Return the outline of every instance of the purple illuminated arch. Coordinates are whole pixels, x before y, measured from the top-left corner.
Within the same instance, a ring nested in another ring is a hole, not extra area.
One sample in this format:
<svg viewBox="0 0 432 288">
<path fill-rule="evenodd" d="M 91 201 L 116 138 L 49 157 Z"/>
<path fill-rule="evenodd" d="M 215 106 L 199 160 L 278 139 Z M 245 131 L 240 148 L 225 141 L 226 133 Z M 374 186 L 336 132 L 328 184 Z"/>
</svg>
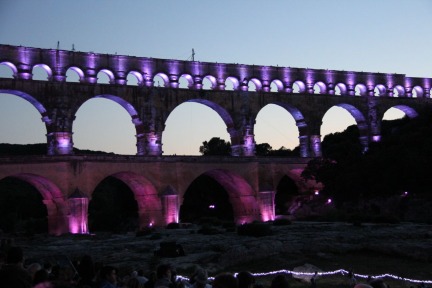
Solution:
<svg viewBox="0 0 432 288">
<path fill-rule="evenodd" d="M 386 95 L 386 87 L 384 85 L 380 84 L 379 84 L 375 86 L 374 93 L 375 96 L 381 96 L 381 97 Z"/>
<path fill-rule="evenodd" d="M 120 97 L 108 94 L 103 94 L 93 97 L 96 98 L 102 98 L 111 100 L 115 102 L 124 108 L 134 120 L 138 119 L 138 114 L 136 110 L 133 106 L 133 105 L 128 102 L 122 98 Z M 86 101 L 93 99 L 94 98 L 91 98 Z"/>
<path fill-rule="evenodd" d="M 306 124 L 303 116 L 300 110 L 290 104 L 285 103 L 281 102 L 273 102 L 267 104 L 272 104 L 277 105 L 283 108 L 292 115 L 293 118 L 295 119 L 297 127 L 306 127 Z M 263 109 L 265 107 L 264 105 Z"/>
<path fill-rule="evenodd" d="M 202 174 L 212 178 L 220 184 L 226 191 L 228 193 L 230 202 L 233 208 L 234 216 L 236 224 L 242 224 L 251 222 L 256 220 L 260 220 L 258 203 L 256 199 L 254 191 L 247 181 L 242 177 L 230 171 L 219 169 L 215 169 Z"/>
<path fill-rule="evenodd" d="M 405 91 L 404 87 L 400 86 L 402 85 L 398 85 L 394 87 L 393 92 L 394 97 L 404 97 L 405 95 Z"/>
<path fill-rule="evenodd" d="M 0 93 L 10 94 L 15 95 L 19 97 L 28 101 L 29 102 L 38 110 L 42 117 L 42 121 L 49 124 L 50 120 L 47 115 L 45 107 L 37 100 L 28 94 L 25 93 L 21 91 L 15 90 L 4 89 L 0 89 Z"/>
<path fill-rule="evenodd" d="M 16 67 L 13 63 L 5 61 L 4 62 L 0 62 L 0 65 L 2 65 L 6 66 L 10 68 L 12 72 L 12 77 L 15 78 L 18 72 L 17 68 Z"/>
<path fill-rule="evenodd" d="M 52 78 L 52 74 L 53 74 L 51 69 L 48 65 L 44 64 L 37 64 L 35 65 L 34 65 L 32 69 L 32 73 L 33 73 L 35 68 L 40 68 L 44 71 L 46 72 L 47 78 L 43 80 L 51 80 Z"/>
<path fill-rule="evenodd" d="M 96 74 L 99 75 L 99 73 L 104 73 L 109 79 L 109 84 L 114 84 L 115 82 L 115 78 L 113 72 L 107 69 L 102 69 Z"/>
<path fill-rule="evenodd" d="M 83 82 L 84 80 L 84 73 L 81 68 L 74 66 L 72 66 L 67 69 L 66 74 L 68 74 L 68 71 L 72 71 L 78 75 L 79 81 L 79 82 Z M 66 77 L 66 81 L 68 81 L 67 79 Z"/>
<path fill-rule="evenodd" d="M 339 83 L 335 85 L 335 95 L 339 95 L 344 96 L 342 95 L 347 95 L 347 88 L 345 84 L 343 83 Z M 336 88 L 338 88 L 339 92 L 340 93 L 336 93 Z"/>
<path fill-rule="evenodd" d="M 215 77 L 210 75 L 208 75 L 203 78 L 203 83 L 204 85 L 204 81 L 209 81 L 210 83 L 210 88 L 207 88 L 212 90 L 215 89 L 217 86 L 217 81 Z"/>
<path fill-rule="evenodd" d="M 423 89 L 419 86 L 415 86 L 414 88 L 413 86 L 412 93 L 412 97 L 417 98 L 422 98 L 424 94 L 424 93 Z"/>
<path fill-rule="evenodd" d="M 158 83 L 156 76 L 157 78 L 157 76 L 161 78 L 163 82 L 161 87 L 169 87 L 169 79 L 167 75 L 161 72 L 159 73 L 157 73 L 153 78 L 153 86 L 157 87 L 162 83 Z"/>
<path fill-rule="evenodd" d="M 304 93 L 306 90 L 306 86 L 303 81 L 298 80 L 293 83 L 293 93 Z M 295 88 L 296 86 L 297 88 L 297 89 Z"/>
<path fill-rule="evenodd" d="M 109 175 L 123 182 L 131 189 L 138 204 L 139 214 L 140 227 L 144 227 L 156 225 L 159 226 L 164 225 L 169 223 L 164 223 L 163 219 L 161 201 L 158 196 L 158 192 L 152 183 L 145 177 L 141 175 L 131 172 L 119 172 L 111 175 Z"/>
<path fill-rule="evenodd" d="M 251 78 L 253 79 L 250 79 L 249 83 L 252 82 L 255 86 L 255 91 L 261 91 L 262 89 L 262 84 L 260 80 L 256 78 Z M 249 90 L 252 91 L 254 90 Z"/>
<path fill-rule="evenodd" d="M 231 83 L 232 83 L 233 89 L 234 90 L 238 90 L 238 89 L 240 85 L 239 81 L 236 77 L 230 76 L 226 78 L 225 83 L 225 87 L 231 86 L 226 84 L 228 83 L 226 82 Z"/>
<path fill-rule="evenodd" d="M 392 107 L 393 108 L 397 109 L 403 112 L 411 119 L 416 118 L 418 115 L 418 113 L 412 108 L 408 106 L 404 105 L 397 105 Z"/>
<path fill-rule="evenodd" d="M 179 78 L 179 82 L 180 84 L 180 80 L 183 79 L 186 81 L 187 85 L 187 87 L 180 87 L 179 85 L 179 88 L 185 88 L 189 89 L 193 87 L 194 82 L 192 76 L 188 74 L 182 74 Z"/>
<path fill-rule="evenodd" d="M 326 83 L 324 83 L 320 81 L 318 82 L 316 82 L 314 86 L 314 94 L 325 94 L 327 90 L 327 88 L 325 84 Z"/>
<path fill-rule="evenodd" d="M 355 87 L 355 96 L 366 96 L 367 94 L 367 87 L 363 84 L 357 84 Z"/>
<path fill-rule="evenodd" d="M 281 81 L 277 79 L 273 80 L 270 84 L 271 87 L 274 84 L 277 89 L 278 90 L 273 92 L 281 92 L 285 89 L 284 88 L 282 81 Z"/>
<path fill-rule="evenodd" d="M 46 178 L 35 174 L 27 173 L 22 173 L 20 174 L 16 174 L 9 176 L 23 181 L 28 183 L 36 189 L 41 195 L 44 203 L 47 209 L 48 217 L 48 234 L 58 235 L 69 232 L 69 223 L 68 221 L 69 207 L 62 194 L 59 188 L 52 182 Z"/>
<path fill-rule="evenodd" d="M 144 83 L 144 79 L 142 75 L 142 74 L 137 71 L 130 71 L 127 75 L 126 79 L 127 77 L 128 79 L 129 75 L 131 75 L 137 79 L 137 85 L 140 86 Z"/>
</svg>

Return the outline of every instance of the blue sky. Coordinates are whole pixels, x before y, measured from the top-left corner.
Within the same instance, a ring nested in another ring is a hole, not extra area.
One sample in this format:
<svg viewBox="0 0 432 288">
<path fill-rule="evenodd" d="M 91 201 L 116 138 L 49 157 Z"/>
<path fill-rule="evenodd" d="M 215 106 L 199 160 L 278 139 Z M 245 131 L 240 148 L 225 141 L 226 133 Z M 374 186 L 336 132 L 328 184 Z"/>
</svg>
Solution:
<svg viewBox="0 0 432 288">
<path fill-rule="evenodd" d="M 432 26 L 432 1 L 422 0 L 357 0 L 241 1 L 142 1 L 80 0 L 68 1 L 28 0 L 0 0 L 0 43 L 43 48 L 56 48 L 58 40 L 62 49 L 72 49 L 73 44 L 76 50 L 150 57 L 186 60 L 190 57 L 192 47 L 196 51 L 195 59 L 200 61 L 359 71 L 399 73 L 414 77 L 432 77 L 432 38 L 430 34 Z M 116 103 L 103 99 L 95 99 L 87 102 L 77 113 L 73 128 L 75 147 L 135 155 L 135 130 L 128 114 Z M 202 105 L 190 103 L 179 106 L 168 119 L 163 137 L 163 149 L 167 155 L 199 154 L 198 150 L 202 142 L 214 136 L 229 140 L 225 125 L 215 112 Z M 46 143 L 45 128 L 36 109 L 24 100 L 12 95 L 0 94 L 0 143 Z M 287 112 L 276 106 L 266 106 L 258 116 L 255 128 L 256 143 L 268 142 L 276 149 L 282 146 L 293 148 L 298 144 L 298 133 L 293 120 Z M 344 110 L 332 109 L 324 118 L 321 134 L 342 130 L 355 122 Z M 0 66 L 0 76 L 5 76 L 9 72 L 6 67 Z"/>
</svg>

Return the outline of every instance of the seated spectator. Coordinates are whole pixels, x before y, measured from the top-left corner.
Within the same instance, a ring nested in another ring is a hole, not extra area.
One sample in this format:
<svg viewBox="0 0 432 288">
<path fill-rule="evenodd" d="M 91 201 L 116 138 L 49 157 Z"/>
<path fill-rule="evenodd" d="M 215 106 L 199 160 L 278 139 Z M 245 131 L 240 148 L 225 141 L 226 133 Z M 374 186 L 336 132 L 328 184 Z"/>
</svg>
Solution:
<svg viewBox="0 0 432 288">
<path fill-rule="evenodd" d="M 24 258 L 22 249 L 19 247 L 12 247 L 7 251 L 6 260 L 6 264 L 1 267 L 0 272 L 0 281 L 1 287 L 6 288 L 30 288 L 32 285 L 32 280 L 30 275 L 23 267 Z"/>
<path fill-rule="evenodd" d="M 193 282 L 194 282 L 191 287 L 194 288 L 208 288 L 212 287 L 208 284 L 208 275 L 206 270 L 202 268 L 198 268 L 195 272 L 193 276 Z"/>
<path fill-rule="evenodd" d="M 236 277 L 234 277 L 234 275 L 230 273 L 224 273 L 220 274 L 215 277 L 213 282 L 212 285 L 213 288 L 238 288 L 238 281 Z"/>
<path fill-rule="evenodd" d="M 40 283 L 43 283 L 49 281 L 49 273 L 44 269 L 40 269 L 42 270 L 38 270 L 34 275 L 33 280 L 33 286 L 35 286 Z"/>
<path fill-rule="evenodd" d="M 369 282 L 369 285 L 373 287 L 374 288 L 386 288 L 389 286 L 381 279 L 374 279 Z"/>
<path fill-rule="evenodd" d="M 172 281 L 173 272 L 175 272 L 172 266 L 168 264 L 162 264 L 157 267 L 156 275 L 157 279 L 154 285 L 154 288 L 160 287 L 169 288 L 174 288 L 174 284 Z"/>
<path fill-rule="evenodd" d="M 104 266 L 100 271 L 100 281 L 98 286 L 96 287 L 103 288 L 117 288 L 117 272 L 115 268 L 111 266 Z"/>
</svg>

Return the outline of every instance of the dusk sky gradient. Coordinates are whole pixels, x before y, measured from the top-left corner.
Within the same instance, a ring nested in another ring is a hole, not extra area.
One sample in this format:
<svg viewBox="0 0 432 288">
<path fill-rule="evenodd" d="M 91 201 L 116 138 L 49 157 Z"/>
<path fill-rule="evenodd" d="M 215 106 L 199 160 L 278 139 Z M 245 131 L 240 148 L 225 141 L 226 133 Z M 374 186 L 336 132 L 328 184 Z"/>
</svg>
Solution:
<svg viewBox="0 0 432 288">
<path fill-rule="evenodd" d="M 400 73 L 412 77 L 432 77 L 432 0 L 361 0 L 237 1 L 198 1 L 88 0 L 61 1 L 37 0 L 0 0 L 0 43 L 41 48 L 56 48 L 59 40 L 61 49 L 71 50 L 73 45 L 77 51 L 184 60 L 190 59 L 192 47 L 196 53 L 195 57 L 197 61 L 353 71 Z M 135 155 L 135 130 L 128 113 L 118 103 L 105 99 L 93 99 L 86 102 L 77 113 L 73 126 L 74 147 L 80 148 Z M 162 140 L 164 155 L 198 155 L 201 142 L 217 136 L 230 141 L 225 125 L 216 112 L 200 104 L 188 103 L 179 106 L 168 118 Z M 29 103 L 14 95 L 0 94 L 0 143 L 46 143 L 46 129 L 37 110 Z M 254 131 L 256 143 L 269 143 L 275 150 L 283 146 L 291 149 L 298 145 L 298 131 L 293 119 L 288 112 L 274 105 L 268 105 L 258 114 Z M 321 135 L 343 130 L 356 122 L 345 110 L 332 108 L 323 119 Z M 8 67 L 0 64 L 0 77 L 7 77 L 11 72 Z M 385 117 L 400 117 L 401 114 L 389 112 Z M 35 79 L 41 77 L 35 70 Z"/>
</svg>

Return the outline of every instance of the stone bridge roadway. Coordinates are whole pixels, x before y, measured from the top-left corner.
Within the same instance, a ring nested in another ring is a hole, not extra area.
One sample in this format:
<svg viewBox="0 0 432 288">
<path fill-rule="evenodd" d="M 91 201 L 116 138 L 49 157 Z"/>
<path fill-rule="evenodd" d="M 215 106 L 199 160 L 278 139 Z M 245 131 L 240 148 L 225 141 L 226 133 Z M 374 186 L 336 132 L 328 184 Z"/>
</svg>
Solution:
<svg viewBox="0 0 432 288">
<path fill-rule="evenodd" d="M 140 227 L 151 225 L 165 225 L 172 222 L 178 222 L 179 210 L 184 194 L 191 183 L 201 175 L 209 176 L 219 183 L 226 191 L 233 209 L 235 222 L 239 224 L 256 220 L 265 221 L 275 219 L 274 201 L 275 191 L 283 176 L 288 176 L 296 183 L 300 192 L 314 189 L 313 183 L 306 183 L 299 177 L 310 158 L 235 157 L 172 156 L 160 157 L 95 155 L 87 156 L 23 156 L 5 157 L 0 159 L 0 180 L 9 177 L 15 177 L 30 184 L 40 192 L 47 208 L 49 233 L 58 235 L 64 233 L 88 233 L 88 204 L 97 185 L 110 176 L 119 179 L 131 189 L 138 204 L 139 222 Z"/>
</svg>

